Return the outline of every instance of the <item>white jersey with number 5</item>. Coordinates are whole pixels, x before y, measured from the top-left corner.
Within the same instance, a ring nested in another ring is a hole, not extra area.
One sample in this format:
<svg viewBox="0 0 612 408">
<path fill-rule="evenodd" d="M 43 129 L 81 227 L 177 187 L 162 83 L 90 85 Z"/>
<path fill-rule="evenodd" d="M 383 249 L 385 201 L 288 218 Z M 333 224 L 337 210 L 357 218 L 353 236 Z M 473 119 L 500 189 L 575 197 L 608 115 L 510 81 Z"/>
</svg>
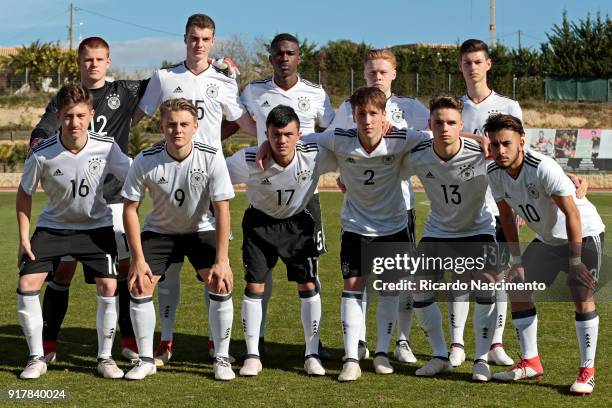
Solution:
<svg viewBox="0 0 612 408">
<path fill-rule="evenodd" d="M 540 240 L 548 244 L 557 245 L 567 242 L 566 220 L 565 216 L 550 196 L 572 196 L 580 213 L 582 230 L 582 237 L 598 235 L 604 231 L 605 227 L 595 207 L 586 198 L 576 199 L 574 185 L 561 168 L 553 159 L 534 151 L 526 150 L 523 165 L 518 176 L 514 179 L 494 162 L 488 165 L 489 182 L 496 201 L 504 200 L 512 209 L 524 219 L 531 229 L 537 233 Z"/>
<path fill-rule="evenodd" d="M 149 116 L 153 115 L 161 103 L 168 99 L 183 98 L 190 100 L 197 109 L 199 128 L 194 140 L 210 145 L 216 148 L 221 148 L 221 122 L 225 113 L 227 120 L 232 121 L 238 119 L 246 112 L 238 97 L 238 89 L 236 81 L 228 77 L 211 65 L 203 72 L 197 75 L 191 72 L 184 63 L 155 71 L 148 84 L 144 95 L 138 105 L 141 110 Z"/>
<path fill-rule="evenodd" d="M 25 162 L 23 176 L 20 184 L 25 193 L 32 195 L 40 182 L 48 198 L 46 206 L 39 216 L 38 226 L 59 229 L 72 229 L 79 230 L 99 228 L 112 225 L 112 214 L 102 194 L 102 186 L 107 175 L 111 174 L 121 181 L 125 180 L 131 160 L 121 150 L 112 137 L 102 136 L 88 130 L 86 145 L 76 154 L 67 150 L 62 143 L 59 135 L 46 139 L 37 146 Z"/>
<path fill-rule="evenodd" d="M 431 204 L 423 236 L 441 238 L 456 238 L 484 234 L 495 235 L 495 223 L 493 215 L 486 205 L 484 199 L 488 184 L 485 159 L 481 145 L 469 139 L 461 138 L 461 147 L 458 153 L 447 161 L 442 160 L 435 152 L 433 146 L 433 140 L 426 141 L 415 147 L 404 159 L 402 172 L 405 177 L 415 175 L 419 177 Z"/>
<path fill-rule="evenodd" d="M 125 198 L 132 201 L 142 201 L 145 196 L 145 190 L 149 190 L 153 201 L 151 213 L 147 215 L 143 230 L 166 234 L 186 234 L 215 229 L 214 218 L 209 210 L 211 201 L 222 201 L 234 198 L 234 192 L 222 153 L 219 149 L 194 141 L 192 151 L 188 157 L 179 162 L 169 155 L 164 144 L 144 150 L 136 157 L 128 175 L 121 194 Z"/>
<path fill-rule="evenodd" d="M 386 106 L 386 118 L 390 125 L 398 129 L 411 128 L 417 130 L 424 130 L 428 128 L 429 111 L 417 98 L 404 97 L 393 94 L 387 99 Z M 353 117 L 350 101 L 346 100 L 340 106 L 337 111 L 331 126 L 333 128 L 341 128 L 348 129 L 356 127 Z M 404 180 L 402 183 L 402 189 L 406 205 L 406 209 L 411 210 L 414 206 L 414 192 L 410 180 Z"/>
<path fill-rule="evenodd" d="M 323 128 L 327 128 L 334 117 L 334 111 L 331 105 L 329 98 L 321 86 L 300 78 L 294 86 L 287 90 L 280 88 L 274 81 L 273 76 L 263 80 L 252 81 L 244 89 L 241 96 L 241 100 L 249 113 L 255 117 L 257 128 L 257 141 L 260 146 L 266 139 L 266 120 L 269 113 L 273 108 L 281 104 L 292 107 L 295 111 L 300 121 L 300 130 L 303 135 L 314 133 L 316 122 Z"/>
<path fill-rule="evenodd" d="M 373 151 L 369 153 L 364 149 L 359 139 L 357 129 L 337 129 L 329 130 L 323 133 L 307 135 L 301 139 L 307 142 L 315 142 L 330 150 L 335 154 L 341 177 L 346 189 L 341 217 L 343 230 L 366 236 L 383 236 L 393 234 L 407 227 L 407 215 L 400 185 L 400 167 L 405 154 L 420 143 L 431 138 L 429 133 L 405 129 L 395 131 L 385 135 Z"/>
<path fill-rule="evenodd" d="M 233 184 L 246 183 L 248 200 L 250 204 L 255 208 L 274 218 L 281 219 L 286 219 L 302 211 L 311 199 L 316 189 L 319 176 L 327 172 L 334 171 L 337 167 L 335 156 L 328 150 L 313 143 L 304 143 L 298 140 L 294 158 L 287 167 L 281 167 L 272 160 L 265 171 L 261 171 L 255 161 L 257 148 L 251 147 L 243 149 L 226 159 L 229 173 Z"/>
</svg>

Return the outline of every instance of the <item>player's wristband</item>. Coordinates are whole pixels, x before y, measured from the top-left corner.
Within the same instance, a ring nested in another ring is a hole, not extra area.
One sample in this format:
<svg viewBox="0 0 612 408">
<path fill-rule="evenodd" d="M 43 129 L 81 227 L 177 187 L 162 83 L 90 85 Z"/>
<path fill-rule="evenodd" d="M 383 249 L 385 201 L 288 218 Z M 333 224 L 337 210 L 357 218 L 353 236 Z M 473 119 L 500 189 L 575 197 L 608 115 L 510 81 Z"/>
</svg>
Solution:
<svg viewBox="0 0 612 408">
<path fill-rule="evenodd" d="M 511 266 L 518 265 L 522 264 L 522 256 L 512 256 L 510 260 L 510 264 Z"/>
<path fill-rule="evenodd" d="M 572 266 L 577 266 L 581 264 L 582 263 L 581 258 L 582 257 L 571 257 L 569 260 L 569 265 Z"/>
</svg>

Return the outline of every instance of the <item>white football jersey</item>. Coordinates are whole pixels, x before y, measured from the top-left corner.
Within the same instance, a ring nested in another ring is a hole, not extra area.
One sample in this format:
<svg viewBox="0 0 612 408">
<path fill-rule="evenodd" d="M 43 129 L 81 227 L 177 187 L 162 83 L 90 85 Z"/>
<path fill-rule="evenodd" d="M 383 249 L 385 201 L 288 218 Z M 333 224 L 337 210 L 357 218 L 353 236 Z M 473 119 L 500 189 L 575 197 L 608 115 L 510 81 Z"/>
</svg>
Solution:
<svg viewBox="0 0 612 408">
<path fill-rule="evenodd" d="M 335 170 L 337 166 L 334 154 L 315 143 L 305 143 L 298 141 L 294 158 L 286 168 L 275 163 L 273 159 L 269 159 L 271 163 L 265 171 L 261 171 L 255 161 L 257 148 L 251 147 L 243 149 L 226 159 L 228 170 L 233 184 L 246 183 L 248 199 L 251 205 L 255 208 L 274 218 L 285 219 L 304 210 L 316 190 L 318 180 L 320 175 Z"/>
<path fill-rule="evenodd" d="M 404 97 L 393 94 L 387 100 L 386 107 L 387 121 L 393 126 L 398 129 L 411 128 L 417 130 L 423 130 L 428 129 L 429 110 L 418 100 L 414 98 Z M 345 100 L 338 109 L 330 127 L 337 128 L 351 129 L 356 127 L 353 119 L 352 108 L 349 100 Z M 402 189 L 407 211 L 414 208 L 414 194 L 412 184 L 409 179 L 402 182 Z"/>
<path fill-rule="evenodd" d="M 473 102 L 467 94 L 461 97 L 464 104 L 462 114 L 462 118 L 464 122 L 463 132 L 484 135 L 483 128 L 487 119 L 494 114 L 509 114 L 519 118 L 522 122 L 522 111 L 517 101 L 492 91 L 489 96 L 479 103 Z M 488 189 L 486 197 L 486 202 L 495 216 L 499 215 L 498 209 L 490 189 Z"/>
<path fill-rule="evenodd" d="M 586 198 L 577 199 L 575 195 L 575 187 L 559 165 L 553 159 L 534 151 L 526 150 L 523 165 L 516 179 L 512 178 L 507 172 L 494 162 L 488 165 L 489 182 L 496 201 L 505 200 L 510 207 L 525 220 L 532 230 L 537 233 L 540 240 L 551 245 L 559 245 L 567 242 L 566 222 L 565 216 L 550 196 L 572 196 L 581 216 L 582 237 L 598 235 L 604 231 L 605 227 L 596 209 Z"/>
<path fill-rule="evenodd" d="M 257 134 L 258 146 L 266 140 L 266 120 L 269 113 L 273 108 L 281 104 L 292 107 L 300 119 L 300 131 L 305 135 L 315 132 L 315 125 L 317 121 L 322 128 L 327 128 L 334 117 L 334 111 L 331 105 L 329 98 L 321 86 L 300 78 L 296 84 L 288 90 L 281 89 L 274 81 L 273 76 L 263 80 L 252 81 L 244 89 L 241 96 L 241 100 L 249 113 L 255 117 L 257 128 Z"/>
<path fill-rule="evenodd" d="M 62 143 L 59 134 L 41 142 L 26 160 L 20 187 L 29 195 L 33 195 L 40 180 L 47 197 L 47 204 L 39 216 L 38 226 L 57 229 L 68 229 L 81 230 L 98 228 L 112 225 L 112 216 L 102 193 L 102 188 L 107 174 L 113 174 L 121 183 L 125 180 L 131 161 L 121 150 L 112 137 L 103 136 L 88 130 L 88 140 L 83 149 L 75 154 L 67 150 Z"/>
<path fill-rule="evenodd" d="M 145 190 L 149 190 L 153 201 L 152 210 L 145 219 L 144 230 L 165 234 L 183 234 L 215 230 L 215 220 L 209 210 L 211 201 L 227 200 L 234 197 L 234 192 L 221 150 L 199 142 L 193 142 L 193 149 L 188 157 L 179 162 L 168 154 L 164 144 L 144 150 L 136 157 L 128 175 L 121 194 L 125 198 L 132 201 L 142 201 L 145 196 Z"/>
<path fill-rule="evenodd" d="M 157 70 L 150 79 L 145 92 L 138 105 L 141 110 L 149 116 L 153 115 L 161 103 L 168 99 L 181 98 L 191 100 L 197 109 L 199 128 L 194 140 L 221 149 L 221 122 L 225 113 L 227 120 L 233 121 L 243 116 L 246 112 L 239 98 L 238 87 L 235 80 L 231 79 L 211 65 L 208 69 L 198 75 L 193 74 L 184 62 L 174 66 Z"/>
<path fill-rule="evenodd" d="M 433 140 L 426 141 L 415 147 L 404 159 L 402 172 L 406 176 L 415 175 L 419 177 L 431 204 L 423 236 L 441 238 L 457 238 L 484 234 L 495 235 L 495 220 L 484 199 L 488 184 L 485 158 L 481 146 L 477 143 L 469 139 L 461 138 L 461 148 L 455 156 L 445 162 L 435 152 L 433 146 Z"/>
<path fill-rule="evenodd" d="M 343 230 L 366 236 L 383 236 L 393 234 L 407 227 L 407 215 L 400 185 L 400 168 L 404 155 L 418 144 L 432 137 L 429 133 L 405 129 L 395 131 L 384 136 L 373 152 L 369 153 L 363 148 L 358 137 L 357 129 L 346 130 L 337 128 L 329 130 L 323 133 L 307 135 L 302 138 L 305 142 L 316 142 L 335 154 L 341 177 L 347 189 L 344 199 L 341 217 Z"/>
</svg>

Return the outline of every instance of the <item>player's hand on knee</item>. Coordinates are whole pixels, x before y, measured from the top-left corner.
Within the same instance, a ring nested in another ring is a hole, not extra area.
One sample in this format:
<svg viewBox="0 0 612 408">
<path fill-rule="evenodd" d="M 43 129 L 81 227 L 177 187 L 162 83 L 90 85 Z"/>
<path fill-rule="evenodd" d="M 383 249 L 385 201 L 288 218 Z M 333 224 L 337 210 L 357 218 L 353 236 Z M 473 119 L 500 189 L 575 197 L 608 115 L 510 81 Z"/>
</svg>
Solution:
<svg viewBox="0 0 612 408">
<path fill-rule="evenodd" d="M 209 288 L 210 289 L 218 293 L 230 293 L 233 288 L 233 274 L 229 262 L 223 262 L 219 263 L 216 263 L 210 268 L 207 276 L 205 281 Z"/>
<path fill-rule="evenodd" d="M 35 260 L 35 257 L 31 249 L 31 244 L 29 238 L 28 240 L 22 241 L 20 243 L 18 251 L 18 259 L 17 266 L 20 267 L 22 262 L 24 262 L 26 259 Z"/>
<path fill-rule="evenodd" d="M 575 286 L 579 285 L 594 290 L 596 284 L 596 280 L 592 273 L 588 269 L 584 263 L 578 264 L 580 265 L 570 266 L 570 271 L 567 278 L 567 286 Z"/>
<path fill-rule="evenodd" d="M 342 182 L 340 177 L 337 177 L 336 179 L 336 183 L 338 187 L 341 191 L 341 192 L 346 193 L 346 187 L 344 183 Z"/>
<path fill-rule="evenodd" d="M 266 160 L 270 157 L 271 157 L 271 150 L 269 142 L 266 139 L 259 147 L 256 154 L 256 162 L 259 167 L 262 171 L 265 171 L 264 162 Z"/>
<path fill-rule="evenodd" d="M 128 290 L 131 292 L 135 292 L 141 294 L 149 289 L 153 283 L 153 275 L 150 269 L 148 264 L 145 262 L 132 262 L 129 269 L 128 278 Z"/>
</svg>

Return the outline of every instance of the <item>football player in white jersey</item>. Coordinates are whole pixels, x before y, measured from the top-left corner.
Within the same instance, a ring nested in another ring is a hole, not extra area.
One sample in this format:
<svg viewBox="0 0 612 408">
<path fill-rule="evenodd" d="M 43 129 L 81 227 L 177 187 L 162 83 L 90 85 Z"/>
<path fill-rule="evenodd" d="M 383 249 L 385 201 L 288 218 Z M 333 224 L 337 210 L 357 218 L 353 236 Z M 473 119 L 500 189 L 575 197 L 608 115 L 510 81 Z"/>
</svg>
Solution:
<svg viewBox="0 0 612 408">
<path fill-rule="evenodd" d="M 94 113 L 91 93 L 81 84 L 69 84 L 61 88 L 57 96 L 59 116 L 62 128 L 61 133 L 40 143 L 26 160 L 22 179 L 17 194 L 17 216 L 20 240 L 18 258 L 20 275 L 17 292 L 17 312 L 30 352 L 30 360 L 20 376 L 23 379 L 35 379 L 46 372 L 47 364 L 43 356 L 43 320 L 39 297 L 40 290 L 48 273 L 52 273 L 54 264 L 63 256 L 69 255 L 83 264 L 86 282 L 96 284 L 98 305 L 96 324 L 98 336 L 98 373 L 105 378 L 120 378 L 124 375 L 112 358 L 111 352 L 117 320 L 116 279 L 115 263 L 117 252 L 111 211 L 103 197 L 102 190 L 106 175 L 111 174 L 123 181 L 128 171 L 130 160 L 121 150 L 112 137 L 105 137 L 87 130 Z M 30 239 L 29 234 L 32 197 L 40 181 L 47 198 L 47 205 L 40 214 L 36 230 Z"/>
<path fill-rule="evenodd" d="M 367 86 L 376 87 L 384 92 L 387 98 L 386 109 L 388 124 L 398 129 L 411 128 L 417 130 L 428 129 L 429 111 L 418 99 L 392 94 L 392 83 L 396 76 L 396 70 L 397 62 L 394 54 L 389 48 L 384 49 L 372 49 L 366 55 L 364 63 L 364 76 Z M 414 363 L 416 359 L 409 345 L 409 336 L 413 318 L 412 301 L 409 292 L 403 291 L 400 297 L 397 327 L 398 335 L 394 355 L 399 362 Z M 410 180 L 404 180 L 402 185 L 408 216 L 408 232 L 410 240 L 415 242 L 415 225 L 414 194 Z M 348 100 L 341 104 L 330 127 L 347 129 L 355 127 L 352 110 Z M 364 316 L 364 325 L 361 332 L 359 345 L 360 359 L 369 357 L 366 340 L 367 290 L 363 295 L 362 302 L 362 308 Z"/>
<path fill-rule="evenodd" d="M 300 141 L 300 119 L 292 107 L 279 105 L 271 110 L 266 120 L 267 136 L 272 156 L 262 172 L 256 163 L 256 148 L 244 148 L 226 160 L 233 184 L 246 183 L 250 206 L 245 212 L 242 223 L 243 231 L 243 262 L 245 269 L 246 287 L 242 305 L 242 317 L 247 353 L 240 374 L 244 376 L 256 376 L 262 369 L 259 346 L 262 304 L 267 277 L 272 272 L 279 256 L 286 265 L 288 280 L 296 282 L 301 303 L 301 316 L 306 346 L 304 367 L 307 374 L 319 376 L 326 374 L 319 357 L 319 336 L 321 317 L 321 302 L 317 280 L 318 259 L 319 251 L 316 244 L 316 221 L 307 206 L 316 190 L 319 177 L 323 173 L 335 170 L 337 166 L 334 154 L 314 143 L 304 143 Z"/>
<path fill-rule="evenodd" d="M 576 198 L 574 185 L 554 160 L 539 153 L 525 149 L 525 134 L 520 120 L 510 115 L 498 115 L 488 119 L 484 128 L 490 139 L 495 163 L 491 163 L 488 168 L 490 184 L 500 212 L 500 218 L 507 236 L 512 254 L 512 268 L 508 276 L 508 282 L 540 282 L 551 286 L 561 269 L 568 272 L 567 282 L 576 307 L 575 324 L 580 353 L 579 374 L 569 391 L 576 394 L 591 394 L 594 388 L 595 361 L 599 321 L 594 299 L 594 292 L 600 273 L 605 227 L 595 207 L 585 198 Z M 512 370 L 495 374 L 494 379 L 506 381 L 543 377 L 544 372 L 537 349 L 537 316 L 530 290 L 523 292 L 509 292 L 513 321 L 519 337 L 521 360 Z M 521 255 L 513 210 L 523 218 L 528 226 L 538 235 Z"/>
<path fill-rule="evenodd" d="M 488 186 L 485 157 L 482 147 L 474 141 L 460 136 L 463 125 L 461 118 L 462 102 L 456 97 L 439 96 L 430 101 L 430 126 L 434 135 L 433 139 L 422 143 L 413 149 L 404 159 L 403 174 L 406 178 L 414 174 L 419 177 L 431 204 L 423 235 L 417 251 L 428 259 L 439 258 L 451 258 L 472 259 L 472 265 L 484 253 L 487 258 L 481 266 L 469 268 L 462 266 L 448 271 L 453 273 L 449 281 L 466 283 L 466 289 L 451 290 L 452 300 L 468 302 L 471 290 L 469 285 L 474 281 L 494 282 L 497 271 L 497 244 L 495 240 L 495 225 L 493 215 L 485 204 L 485 196 Z M 433 349 L 433 358 L 415 373 L 420 376 L 433 376 L 451 369 L 442 327 L 440 311 L 436 303 L 433 290 L 419 290 L 413 294 L 415 313 Z M 491 343 L 492 330 L 495 325 L 494 304 L 495 291 L 473 290 L 477 304 L 474 316 L 474 327 L 476 342 L 476 351 L 473 370 L 473 379 L 477 381 L 490 381 L 491 375 L 486 359 Z M 422 270 L 418 272 L 420 288 L 421 279 L 439 280 L 446 270 Z"/>
<path fill-rule="evenodd" d="M 416 145 L 431 138 L 429 134 L 408 129 L 396 130 L 383 136 L 386 114 L 385 109 L 387 98 L 383 91 L 373 87 L 365 87 L 357 90 L 350 98 L 357 129 L 337 129 L 301 137 L 306 142 L 313 141 L 334 152 L 346 190 L 342 211 L 341 267 L 344 280 L 344 288 L 341 304 L 341 315 L 345 353 L 345 362 L 339 377 L 339 381 L 355 381 L 361 376 L 358 352 L 359 338 L 363 324 L 361 301 L 366 276 L 370 272 L 361 266 L 361 245 L 373 242 L 391 242 L 408 243 L 406 206 L 402 196 L 399 167 L 404 155 Z M 397 316 L 398 306 L 398 293 L 381 292 L 378 297 L 377 312 L 377 344 L 374 362 L 375 373 L 388 374 L 393 372 L 387 354 Z"/>
<path fill-rule="evenodd" d="M 300 77 L 298 68 L 301 61 L 299 43 L 296 37 L 287 33 L 282 33 L 275 36 L 270 43 L 270 51 L 269 60 L 274 72 L 273 76 L 262 80 L 253 81 L 246 86 L 241 95 L 241 100 L 248 111 L 255 119 L 257 126 L 257 134 L 258 146 L 266 140 L 266 119 L 270 111 L 275 107 L 281 104 L 292 107 L 300 119 L 300 132 L 305 135 L 314 133 L 316 125 L 322 128 L 327 128 L 334 117 L 334 110 L 326 93 L 320 85 L 314 84 Z M 316 235 L 318 240 L 317 245 L 321 254 L 326 253 L 318 189 L 307 207 L 315 220 Z M 267 310 L 273 287 L 273 276 L 270 272 L 267 276 L 262 303 L 262 316 L 260 332 L 260 354 L 265 354 L 265 345 L 264 338 L 266 323 Z M 223 124 L 222 137 L 224 139 L 237 130 L 237 126 L 231 122 Z M 319 352 L 319 357 L 324 360 L 331 358 L 329 353 L 321 344 Z"/>
<path fill-rule="evenodd" d="M 161 106 L 161 127 L 166 143 L 143 151 L 136 158 L 126 180 L 122 193 L 124 199 L 124 220 L 127 237 L 132 253 L 129 280 L 131 295 L 130 311 L 138 345 L 140 361 L 125 377 L 136 381 L 156 372 L 153 351 L 153 338 L 155 326 L 155 313 L 152 297 L 155 286 L 170 264 L 182 262 L 186 255 L 195 269 L 197 278 L 208 287 L 210 328 L 216 351 L 214 367 L 215 378 L 219 380 L 232 380 L 235 376 L 229 361 L 229 347 L 233 316 L 233 308 L 231 296 L 233 281 L 228 255 L 230 225 L 229 200 L 235 196 L 221 150 L 193 139 L 198 127 L 197 108 L 188 100 L 181 98 L 164 101 Z M 152 210 L 148 215 L 141 236 L 138 208 L 145 195 L 145 190 L 149 190 L 153 201 Z M 214 218 L 209 210 L 211 203 L 215 212 Z"/>
<path fill-rule="evenodd" d="M 160 69 L 154 73 L 134 115 L 133 126 L 145 115 L 152 115 L 164 100 L 175 98 L 183 98 L 191 100 L 198 110 L 198 130 L 193 140 L 221 149 L 221 126 L 223 115 L 229 120 L 234 120 L 250 135 L 256 135 L 256 127 L 252 119 L 239 100 L 238 87 L 235 80 L 209 62 L 209 54 L 214 44 L 215 36 L 215 22 L 206 14 L 194 14 L 188 18 L 185 29 L 184 41 L 186 45 L 186 60 L 176 66 Z M 165 275 L 164 281 L 160 282 L 158 296 L 161 310 L 160 317 L 162 330 L 161 341 L 156 351 L 156 364 L 163 365 L 172 357 L 174 324 L 180 297 L 180 270 L 182 265 L 171 265 L 170 269 Z M 209 343 L 210 357 L 214 357 L 213 342 Z"/>
</svg>

